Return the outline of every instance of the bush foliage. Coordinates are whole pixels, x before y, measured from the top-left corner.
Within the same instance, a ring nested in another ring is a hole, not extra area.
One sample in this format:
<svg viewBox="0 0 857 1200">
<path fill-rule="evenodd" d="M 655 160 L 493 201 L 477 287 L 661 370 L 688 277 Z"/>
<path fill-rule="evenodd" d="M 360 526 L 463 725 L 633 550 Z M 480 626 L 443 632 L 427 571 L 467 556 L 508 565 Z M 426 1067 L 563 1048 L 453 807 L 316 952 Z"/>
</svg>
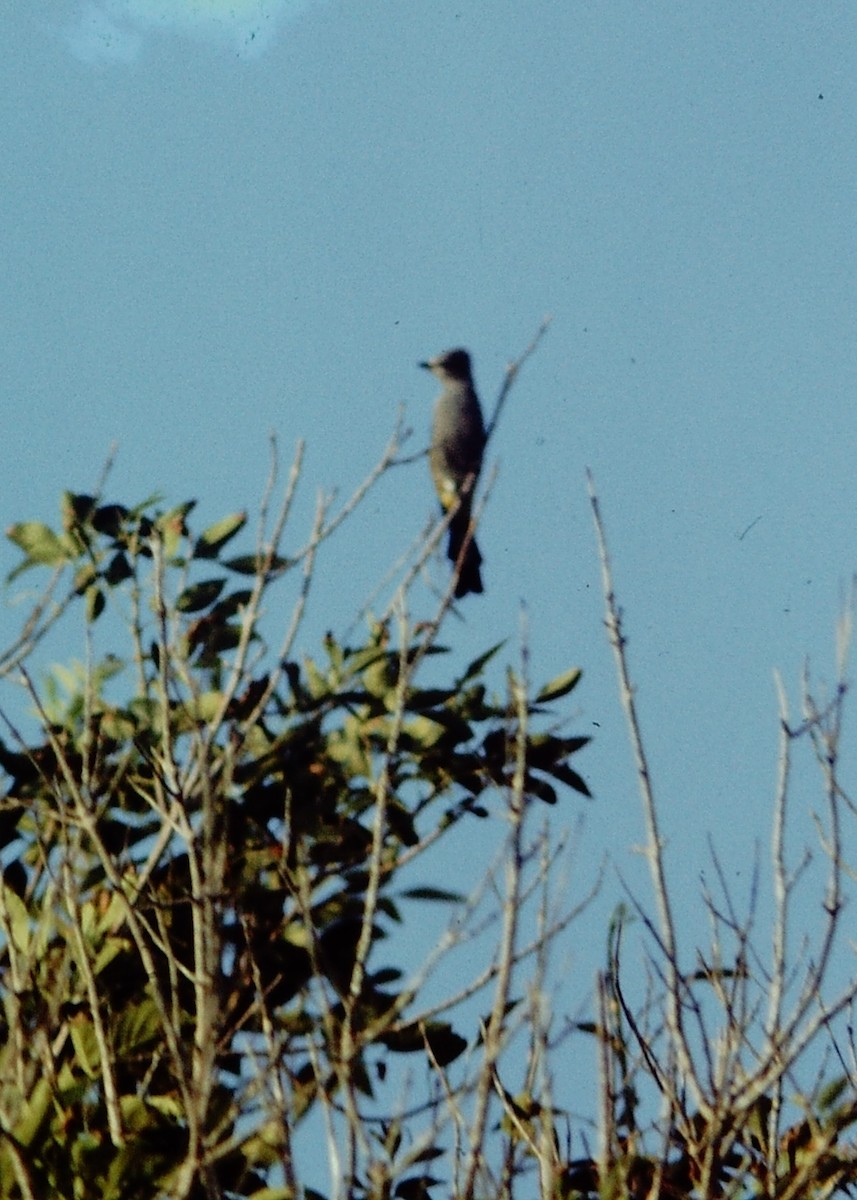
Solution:
<svg viewBox="0 0 857 1200">
<path fill-rule="evenodd" d="M 597 501 L 592 500 L 604 576 L 607 619 L 642 797 L 651 901 L 630 894 L 601 939 L 607 948 L 588 1020 L 551 1016 L 550 956 L 559 933 L 591 911 L 588 894 L 571 902 L 557 871 L 565 808 L 588 791 L 576 762 L 588 739 L 571 733 L 562 711 L 581 674 L 570 668 L 532 694 L 524 668 L 507 668 L 505 694 L 494 697 L 487 682 L 497 645 L 443 681 L 453 579 L 430 620 L 413 623 L 406 614 L 411 585 L 444 531 L 429 533 L 389 609 L 360 640 L 327 634 L 314 658 L 295 655 L 320 545 L 358 503 L 365 487 L 332 519 L 323 503 L 307 544 L 289 555 L 282 546 L 300 461 L 275 516 L 264 501 L 254 550 L 243 513 L 194 534 L 191 502 L 166 511 L 156 499 L 132 507 L 67 493 L 58 530 L 32 521 L 7 531 L 21 556 L 12 581 L 39 579 L 21 630 L 0 660 L 3 683 L 0 815 L 0 1198 L 342 1200 L 593 1200 L 758 1197 L 783 1200 L 847 1193 L 857 1178 L 853 968 L 841 957 L 849 868 L 844 823 L 854 810 L 840 775 L 845 665 L 832 698 L 819 704 L 805 681 L 799 722 L 782 705 L 780 779 L 773 806 L 772 928 L 758 935 L 755 891 L 747 913 L 734 904 L 715 858 L 721 895 L 703 895 L 711 944 L 682 953 L 677 903 L 668 882 L 660 824 Z M 820 774 L 816 848 L 790 851 L 788 812 L 794 757 L 807 746 Z M 499 860 L 461 885 L 437 874 L 446 838 L 503 829 Z M 574 1112 L 556 1094 L 569 1036 L 596 1053 L 595 1077 L 574 1083 Z M 84 662 L 47 667 L 47 651 L 79 616 Z M 623 964 L 629 913 L 641 932 L 645 987 Z M 795 935 L 809 893 L 822 917 L 807 943 Z M 449 952 L 464 952 L 467 979 L 453 986 L 443 974 Z M 441 939 L 424 933 L 430 912 L 448 917 Z M 281 629 L 271 618 L 291 586 L 293 603 Z"/>
<path fill-rule="evenodd" d="M 320 1105 L 348 1132 L 340 1166 L 351 1195 L 426 1195 L 432 1181 L 428 1166 L 440 1152 L 440 1128 L 430 1119 L 424 1144 L 401 1155 L 393 1106 L 382 1137 L 363 1128 L 363 1107 L 378 1109 L 390 1058 L 419 1057 L 436 1081 L 474 1039 L 444 1016 L 421 1013 L 417 991 L 381 946 L 393 928 L 417 922 L 420 905 L 460 903 L 452 889 L 425 887 L 412 896 L 400 881 L 403 870 L 460 823 L 484 820 L 500 796 L 555 803 L 558 791 L 588 791 L 570 761 L 588 739 L 552 732 L 542 714 L 575 686 L 580 672 L 568 672 L 529 703 L 514 680 L 505 701 L 490 699 L 482 676 L 495 647 L 442 687 L 419 685 L 420 665 L 441 653 L 436 622 L 399 638 L 395 621 L 376 622 L 361 645 L 344 645 L 328 634 L 316 660 L 272 654 L 261 640 L 262 602 L 281 577 L 298 569 L 270 541 L 254 555 L 231 552 L 246 519 L 238 513 L 195 536 L 190 527 L 191 503 L 164 512 L 153 501 L 132 508 L 83 495 L 65 495 L 61 531 L 31 523 L 9 530 L 27 568 L 52 571 L 51 598 L 65 575 L 72 578 L 63 599 L 45 599 L 6 662 L 23 679 L 38 718 L 38 735 L 29 739 L 10 720 L 0 754 L 6 784 L 1 816 L 5 869 L 0 904 L 4 1013 L 0 1076 L 0 1195 L 98 1197 L 295 1195 L 300 1187 L 292 1144 L 296 1128 Z M 78 671 L 55 670 L 39 690 L 26 663 L 52 623 L 76 604 L 84 605 L 89 632 L 124 611 L 109 627 L 110 648 Z"/>
</svg>

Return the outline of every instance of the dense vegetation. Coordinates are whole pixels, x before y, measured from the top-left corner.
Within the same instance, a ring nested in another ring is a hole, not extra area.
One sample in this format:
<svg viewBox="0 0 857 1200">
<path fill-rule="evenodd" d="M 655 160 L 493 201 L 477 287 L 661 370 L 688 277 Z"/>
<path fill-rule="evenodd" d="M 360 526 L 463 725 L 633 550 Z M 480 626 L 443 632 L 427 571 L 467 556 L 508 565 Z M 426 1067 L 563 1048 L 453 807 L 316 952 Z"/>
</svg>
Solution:
<svg viewBox="0 0 857 1200">
<path fill-rule="evenodd" d="M 485 677 L 497 646 L 457 671 L 442 644 L 453 583 L 428 622 L 410 623 L 404 603 L 412 572 L 393 606 L 357 641 L 328 635 L 314 658 L 294 655 L 317 548 L 339 519 L 322 512 L 305 547 L 289 556 L 282 548 L 292 491 L 272 518 L 264 504 L 254 550 L 239 550 L 249 530 L 243 513 L 194 533 L 192 506 L 122 505 L 99 496 L 65 495 L 60 529 L 32 522 L 8 530 L 22 557 L 13 581 L 38 579 L 36 598 L 2 662 L 0 965 L 0 1196 L 89 1198 L 236 1197 L 283 1200 L 307 1194 L 310 1163 L 330 1181 L 313 1192 L 356 1200 L 435 1197 L 824 1196 L 854 1180 L 855 1065 L 849 1019 L 854 983 L 828 996 L 827 979 L 840 942 L 846 871 L 841 824 L 851 807 L 837 773 L 845 683 L 823 708 L 807 692 L 801 724 L 782 719 L 783 780 L 775 811 L 776 929 L 766 959 L 752 936 L 754 920 L 708 898 L 713 943 L 681 970 L 655 806 L 603 541 L 608 618 L 648 819 L 653 905 L 634 902 L 648 945 L 650 990 L 632 1005 L 623 988 L 623 913 L 593 938 L 609 947 L 588 1021 L 553 1022 L 545 1002 L 552 944 L 570 920 L 587 921 L 586 898 L 556 905 L 554 824 L 542 822 L 588 793 L 575 762 L 587 739 L 568 730 L 562 707 L 581 675 L 570 668 L 533 692 L 522 667 L 508 667 L 504 695 L 492 696 Z M 807 743 L 821 766 L 824 919 L 814 946 L 794 952 L 788 927 L 799 866 L 787 866 L 784 837 L 790 755 Z M 414 862 L 441 862 L 444 838 L 504 821 L 503 858 L 480 879 L 412 886 Z M 593 1124 L 582 1130 L 554 1099 L 555 1055 L 564 1035 L 598 1049 L 599 1077 L 577 1082 Z M 38 674 L 43 646 L 77 620 L 83 661 Z M 427 1003 L 451 949 L 479 945 L 468 982 Z M 287 580 L 301 580 L 277 646 L 264 636 L 266 599 Z M 450 913 L 446 935 L 427 946 L 421 929 L 429 909 Z M 403 966 L 402 952 L 422 943 L 419 968 Z"/>
</svg>

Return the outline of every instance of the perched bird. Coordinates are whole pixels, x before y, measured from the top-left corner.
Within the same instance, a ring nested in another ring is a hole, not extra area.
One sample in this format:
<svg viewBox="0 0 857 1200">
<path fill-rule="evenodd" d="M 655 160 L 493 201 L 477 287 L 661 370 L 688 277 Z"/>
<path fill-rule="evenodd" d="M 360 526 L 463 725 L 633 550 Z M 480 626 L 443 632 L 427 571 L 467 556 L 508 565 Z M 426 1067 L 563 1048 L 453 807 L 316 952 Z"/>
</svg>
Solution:
<svg viewBox="0 0 857 1200">
<path fill-rule="evenodd" d="M 472 535 L 462 555 L 470 526 L 473 491 L 481 466 L 486 437 L 481 407 L 472 380 L 470 355 L 463 349 L 453 349 L 418 365 L 430 371 L 441 381 L 443 388 L 435 403 L 429 461 L 433 482 L 445 513 L 461 502 L 449 525 L 448 557 L 459 569 L 455 598 L 484 591 L 480 570 L 482 556 Z"/>
</svg>

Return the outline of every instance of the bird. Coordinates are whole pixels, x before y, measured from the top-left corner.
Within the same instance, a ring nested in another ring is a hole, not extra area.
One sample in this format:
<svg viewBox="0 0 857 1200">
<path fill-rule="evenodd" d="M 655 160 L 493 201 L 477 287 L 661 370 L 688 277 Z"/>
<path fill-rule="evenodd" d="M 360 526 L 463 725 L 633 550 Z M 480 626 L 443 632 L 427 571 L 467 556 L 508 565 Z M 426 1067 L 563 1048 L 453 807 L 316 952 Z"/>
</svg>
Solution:
<svg viewBox="0 0 857 1200">
<path fill-rule="evenodd" d="M 443 511 L 447 513 L 458 505 L 449 525 L 447 555 L 458 572 L 454 594 L 457 599 L 471 593 L 483 593 L 481 572 L 482 556 L 470 528 L 473 491 L 481 468 L 486 436 L 482 410 L 473 382 L 470 354 L 465 350 L 457 347 L 418 364 L 437 377 L 444 387 L 435 402 L 429 458 L 430 471 Z"/>
</svg>

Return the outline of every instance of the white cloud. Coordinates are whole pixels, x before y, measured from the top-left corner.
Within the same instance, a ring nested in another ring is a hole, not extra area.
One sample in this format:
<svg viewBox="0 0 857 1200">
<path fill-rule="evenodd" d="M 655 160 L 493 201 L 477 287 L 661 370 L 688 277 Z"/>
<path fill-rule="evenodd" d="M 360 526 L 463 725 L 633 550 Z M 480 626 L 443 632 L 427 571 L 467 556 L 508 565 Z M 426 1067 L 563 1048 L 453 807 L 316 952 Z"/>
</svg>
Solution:
<svg viewBox="0 0 857 1200">
<path fill-rule="evenodd" d="M 146 35 L 153 32 L 172 33 L 229 47 L 241 57 L 252 57 L 261 53 L 270 42 L 281 21 L 297 15 L 310 6 L 313 0 L 86 0 L 79 9 L 75 22 L 64 31 L 72 52 L 83 61 L 127 62 L 136 58 L 140 52 Z"/>
</svg>

